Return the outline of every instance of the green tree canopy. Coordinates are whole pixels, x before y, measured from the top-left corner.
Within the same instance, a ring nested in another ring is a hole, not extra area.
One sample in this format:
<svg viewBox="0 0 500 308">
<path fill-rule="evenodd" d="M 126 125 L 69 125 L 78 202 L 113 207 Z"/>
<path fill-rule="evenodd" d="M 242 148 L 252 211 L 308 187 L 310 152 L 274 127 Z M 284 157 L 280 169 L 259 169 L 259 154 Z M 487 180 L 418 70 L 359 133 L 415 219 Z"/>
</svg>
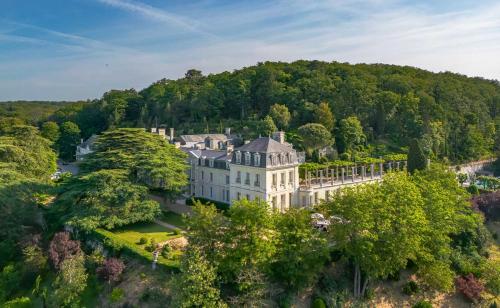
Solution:
<svg viewBox="0 0 500 308">
<path fill-rule="evenodd" d="M 41 136 L 53 142 L 57 142 L 58 138 L 59 140 L 60 134 L 59 126 L 56 122 L 50 121 L 48 121 L 43 123 L 41 129 Z"/>
<path fill-rule="evenodd" d="M 122 128 L 105 132 L 99 136 L 95 144 L 95 152 L 88 155 L 81 166 L 83 172 L 90 172 L 103 169 L 122 169 L 127 171 L 132 182 L 144 184 L 151 189 L 159 189 L 173 197 L 179 194 L 187 183 L 187 175 L 185 171 L 187 170 L 186 156 L 182 151 L 167 143 L 165 139 L 160 136 L 149 133 L 143 129 Z"/>
<path fill-rule="evenodd" d="M 73 160 L 75 155 L 76 150 L 76 146 L 80 143 L 80 129 L 76 123 L 68 121 L 63 123 L 60 127 L 60 137 L 58 141 L 58 144 L 60 157 L 66 160 Z"/>
<path fill-rule="evenodd" d="M 337 146 L 340 152 L 351 152 L 356 151 L 358 146 L 362 146 L 366 141 L 366 137 L 363 131 L 361 123 L 356 116 L 351 116 L 347 118 L 340 120 L 339 125 L 337 136 Z"/>
<path fill-rule="evenodd" d="M 314 118 L 315 122 L 323 125 L 327 130 L 332 131 L 335 125 L 335 119 L 333 114 L 327 102 L 323 102 L 318 105 L 314 111 Z"/>
<path fill-rule="evenodd" d="M 411 174 L 412 173 L 416 170 L 424 170 L 427 166 L 427 158 L 421 146 L 419 141 L 417 139 L 413 139 L 410 144 L 408 154 L 408 170 Z"/>
<path fill-rule="evenodd" d="M 265 136 L 270 136 L 275 132 L 277 131 L 277 128 L 271 116 L 268 115 L 261 121 L 260 126 L 260 132 Z"/>
<path fill-rule="evenodd" d="M 291 119 L 291 115 L 286 105 L 280 104 L 275 104 L 270 107 L 269 114 L 278 128 L 281 130 L 283 130 L 287 128 L 289 124 Z"/>
<path fill-rule="evenodd" d="M 332 144 L 333 142 L 332 137 L 330 133 L 323 125 L 316 123 L 310 123 L 302 126 L 298 128 L 298 133 L 302 139 L 305 147 L 310 156 L 313 151 Z"/>
<path fill-rule="evenodd" d="M 63 191 L 59 196 L 53 208 L 65 222 L 86 231 L 93 230 L 100 227 L 111 229 L 125 225 L 140 222 L 148 222 L 153 220 L 160 212 L 159 204 L 155 201 L 149 199 L 147 186 L 133 184 L 129 179 L 126 170 L 107 169 L 94 172 L 75 178 L 70 179 L 68 183 L 63 187 Z"/>
</svg>

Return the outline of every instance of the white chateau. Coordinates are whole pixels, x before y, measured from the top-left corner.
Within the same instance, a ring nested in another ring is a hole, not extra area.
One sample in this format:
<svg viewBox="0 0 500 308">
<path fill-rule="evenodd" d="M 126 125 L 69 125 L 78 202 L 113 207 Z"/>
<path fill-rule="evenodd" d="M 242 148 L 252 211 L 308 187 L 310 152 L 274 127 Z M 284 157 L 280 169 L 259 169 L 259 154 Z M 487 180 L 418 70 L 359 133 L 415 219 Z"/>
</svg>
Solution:
<svg viewBox="0 0 500 308">
<path fill-rule="evenodd" d="M 317 204 L 323 199 L 328 199 L 334 192 L 342 187 L 380 180 L 384 172 L 384 167 L 390 169 L 401 169 L 406 166 L 406 162 L 391 162 L 384 164 L 327 169 L 313 173 L 309 172 L 302 181 L 299 176 L 299 165 L 304 162 L 304 154 L 296 152 L 291 145 L 285 141 L 285 132 L 275 132 L 272 137 L 261 137 L 249 142 L 242 144 L 238 136 L 230 134 L 230 129 L 226 129 L 225 134 L 213 134 L 181 135 L 176 145 L 188 154 L 189 170 L 189 186 L 186 191 L 187 196 L 198 197 L 229 204 L 233 201 L 245 198 L 249 200 L 259 199 L 265 201 L 275 210 L 284 211 L 291 207 L 307 207 Z M 169 136 L 165 136 L 165 130 L 153 128 L 150 132 L 162 135 L 173 144 L 174 137 L 173 129 L 171 127 Z"/>
</svg>

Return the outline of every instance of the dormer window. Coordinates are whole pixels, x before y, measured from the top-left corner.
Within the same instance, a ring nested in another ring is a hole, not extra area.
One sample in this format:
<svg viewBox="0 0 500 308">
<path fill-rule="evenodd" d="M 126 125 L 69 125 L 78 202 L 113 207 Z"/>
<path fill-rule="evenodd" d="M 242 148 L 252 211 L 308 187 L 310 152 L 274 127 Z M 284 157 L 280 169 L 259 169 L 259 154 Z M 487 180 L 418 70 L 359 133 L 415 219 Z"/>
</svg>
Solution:
<svg viewBox="0 0 500 308">
<path fill-rule="evenodd" d="M 260 166 L 260 155 L 259 153 L 255 153 L 254 156 L 254 165 L 256 166 Z"/>
<path fill-rule="evenodd" d="M 200 165 L 203 166 L 205 166 L 205 157 L 202 157 L 200 161 Z"/>
<path fill-rule="evenodd" d="M 284 163 L 287 164 L 291 162 L 290 158 L 290 154 L 288 153 L 285 154 L 285 159 Z"/>
<path fill-rule="evenodd" d="M 214 167 L 214 159 L 210 159 L 209 162 L 209 167 Z"/>
<path fill-rule="evenodd" d="M 235 154 L 236 159 L 236 163 L 239 164 L 241 164 L 241 152 L 239 151 L 238 150 Z"/>
<path fill-rule="evenodd" d="M 246 152 L 245 155 L 245 165 L 250 165 L 251 158 L 251 154 L 248 152 Z"/>
<path fill-rule="evenodd" d="M 277 156 L 276 154 L 272 154 L 271 157 L 271 164 L 273 165 L 277 165 Z"/>
</svg>

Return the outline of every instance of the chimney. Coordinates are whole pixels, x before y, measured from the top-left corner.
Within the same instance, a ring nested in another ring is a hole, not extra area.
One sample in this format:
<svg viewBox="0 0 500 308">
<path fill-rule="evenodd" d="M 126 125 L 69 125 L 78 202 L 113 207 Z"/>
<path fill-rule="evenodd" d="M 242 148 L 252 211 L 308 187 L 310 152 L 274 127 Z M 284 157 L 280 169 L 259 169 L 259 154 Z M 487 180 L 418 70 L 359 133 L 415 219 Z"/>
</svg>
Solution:
<svg viewBox="0 0 500 308">
<path fill-rule="evenodd" d="M 226 127 L 225 130 L 225 135 L 229 137 L 231 133 L 231 128 L 230 127 Z"/>
<path fill-rule="evenodd" d="M 170 128 L 169 130 L 169 134 L 170 142 L 172 142 L 173 144 L 174 140 L 174 128 Z"/>
<path fill-rule="evenodd" d="M 166 132 L 165 128 L 159 128 L 158 131 L 158 135 L 163 136 L 161 137 L 165 138 L 165 134 Z"/>
<path fill-rule="evenodd" d="M 285 132 L 283 131 L 278 131 L 273 133 L 273 137 L 272 138 L 282 144 L 285 142 Z"/>
<path fill-rule="evenodd" d="M 151 128 L 151 133 L 155 133 L 156 135 L 157 131 L 157 129 L 158 128 L 155 127 Z"/>
<path fill-rule="evenodd" d="M 80 144 L 83 144 L 84 142 L 83 138 L 80 139 Z"/>
<path fill-rule="evenodd" d="M 226 148 L 226 152 L 227 154 L 231 154 L 232 153 L 234 149 L 234 145 L 227 145 Z"/>
</svg>

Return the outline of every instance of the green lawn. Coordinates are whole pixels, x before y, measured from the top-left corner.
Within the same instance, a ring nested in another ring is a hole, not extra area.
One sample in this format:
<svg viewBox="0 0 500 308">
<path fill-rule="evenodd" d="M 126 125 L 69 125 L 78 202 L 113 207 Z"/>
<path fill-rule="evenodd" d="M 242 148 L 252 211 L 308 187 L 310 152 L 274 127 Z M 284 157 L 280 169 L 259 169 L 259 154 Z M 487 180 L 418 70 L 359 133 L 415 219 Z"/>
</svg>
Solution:
<svg viewBox="0 0 500 308">
<path fill-rule="evenodd" d="M 172 230 L 163 226 L 154 223 L 150 223 L 146 224 L 142 223 L 143 224 L 136 224 L 113 230 L 114 234 L 125 241 L 131 244 L 136 244 L 139 242 L 140 238 L 144 237 L 149 240 L 153 238 L 157 242 L 163 242 L 169 239 L 177 237 Z"/>
<path fill-rule="evenodd" d="M 171 211 L 163 211 L 160 220 L 167 223 L 171 224 L 182 229 L 186 229 L 186 225 L 183 219 L 182 215 L 176 213 Z"/>
<path fill-rule="evenodd" d="M 183 235 L 177 235 L 170 229 L 155 223 L 140 223 L 116 229 L 111 231 L 102 229 L 97 229 L 96 232 L 102 236 L 113 242 L 113 246 L 125 247 L 139 256 L 149 261 L 153 260 L 152 252 L 150 252 L 145 249 L 148 243 L 153 239 L 158 243 L 160 243 L 170 239 L 182 236 Z M 158 259 L 158 263 L 171 267 L 178 267 L 181 253 L 180 251 L 173 251 L 169 258 L 164 258 L 160 255 Z M 147 243 L 139 245 L 139 240 L 143 237 L 147 239 Z"/>
</svg>

